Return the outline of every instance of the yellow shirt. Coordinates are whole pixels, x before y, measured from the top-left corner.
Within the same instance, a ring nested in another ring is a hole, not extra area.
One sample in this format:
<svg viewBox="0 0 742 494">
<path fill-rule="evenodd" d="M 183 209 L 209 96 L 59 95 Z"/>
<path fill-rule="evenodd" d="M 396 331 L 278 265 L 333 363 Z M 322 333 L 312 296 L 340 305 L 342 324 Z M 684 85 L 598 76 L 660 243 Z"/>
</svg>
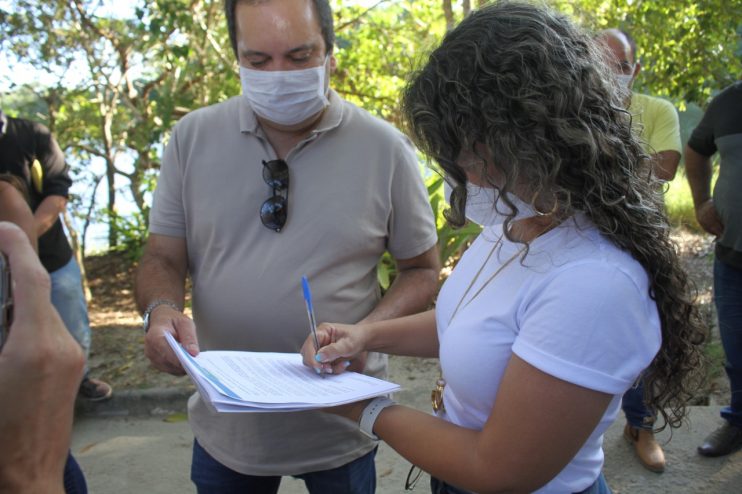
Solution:
<svg viewBox="0 0 742 494">
<path fill-rule="evenodd" d="M 679 120 L 676 109 L 669 101 L 651 96 L 633 92 L 629 110 L 632 116 L 632 127 L 641 139 L 645 152 L 653 154 L 665 151 L 676 151 L 682 154 Z"/>
</svg>

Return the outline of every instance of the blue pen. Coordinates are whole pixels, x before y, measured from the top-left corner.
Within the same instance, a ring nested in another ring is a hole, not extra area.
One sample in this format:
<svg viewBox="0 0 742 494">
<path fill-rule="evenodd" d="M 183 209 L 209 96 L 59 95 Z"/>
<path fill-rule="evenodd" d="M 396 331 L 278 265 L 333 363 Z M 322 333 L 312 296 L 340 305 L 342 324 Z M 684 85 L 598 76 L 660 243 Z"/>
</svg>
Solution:
<svg viewBox="0 0 742 494">
<path fill-rule="evenodd" d="M 303 293 L 307 310 L 307 313 L 310 325 L 310 329 L 314 340 L 315 351 L 317 352 L 320 348 L 316 330 L 316 321 L 313 308 L 311 293 L 307 277 L 302 275 L 302 283 Z"/>
</svg>

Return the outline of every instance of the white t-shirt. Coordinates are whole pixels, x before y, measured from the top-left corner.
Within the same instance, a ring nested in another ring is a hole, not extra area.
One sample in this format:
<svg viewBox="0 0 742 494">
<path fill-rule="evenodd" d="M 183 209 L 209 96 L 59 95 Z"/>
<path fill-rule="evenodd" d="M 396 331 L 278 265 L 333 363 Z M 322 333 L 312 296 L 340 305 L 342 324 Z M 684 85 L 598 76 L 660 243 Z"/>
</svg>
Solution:
<svg viewBox="0 0 742 494">
<path fill-rule="evenodd" d="M 500 236 L 502 225 L 487 227 L 466 252 L 442 288 L 437 303 L 437 322 L 441 365 L 446 383 L 444 394 L 445 412 L 441 416 L 454 424 L 473 429 L 482 429 L 494 406 L 496 395 L 507 364 L 513 353 L 540 370 L 565 381 L 614 396 L 602 419 L 585 444 L 569 464 L 537 493 L 569 493 L 582 491 L 595 481 L 603 466 L 602 437 L 616 416 L 623 393 L 632 386 L 638 376 L 651 362 L 661 343 L 660 322 L 656 303 L 650 298 L 647 274 L 640 264 L 601 235 L 582 214 L 533 241 L 524 262 L 519 256 L 494 277 L 476 297 L 471 298 L 499 267 L 524 247 L 505 239 L 486 264 L 452 320 L 455 308 Z"/>
</svg>

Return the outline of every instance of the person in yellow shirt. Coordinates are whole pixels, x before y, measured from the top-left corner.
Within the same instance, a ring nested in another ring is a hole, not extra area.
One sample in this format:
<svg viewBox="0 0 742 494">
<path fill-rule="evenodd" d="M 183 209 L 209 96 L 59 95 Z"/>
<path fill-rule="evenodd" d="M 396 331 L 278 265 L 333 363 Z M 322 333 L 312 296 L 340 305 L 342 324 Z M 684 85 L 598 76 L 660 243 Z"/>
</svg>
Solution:
<svg viewBox="0 0 742 494">
<path fill-rule="evenodd" d="M 672 103 L 663 99 L 632 91 L 633 85 L 641 70 L 641 64 L 637 57 L 637 47 L 632 37 L 625 32 L 617 29 L 607 29 L 599 34 L 598 38 L 605 46 L 609 62 L 613 65 L 617 80 L 627 90 L 627 108 L 632 118 L 632 127 L 644 145 L 644 150 L 652 157 L 654 174 L 661 181 L 666 182 L 674 178 L 681 156 L 682 147 L 678 114 Z M 624 394 L 622 405 L 627 421 L 624 431 L 625 438 L 632 444 L 641 463 L 652 472 L 663 473 L 665 466 L 664 452 L 654 437 L 653 428 L 656 413 L 645 405 L 643 381 L 640 379 L 637 385 Z"/>
</svg>

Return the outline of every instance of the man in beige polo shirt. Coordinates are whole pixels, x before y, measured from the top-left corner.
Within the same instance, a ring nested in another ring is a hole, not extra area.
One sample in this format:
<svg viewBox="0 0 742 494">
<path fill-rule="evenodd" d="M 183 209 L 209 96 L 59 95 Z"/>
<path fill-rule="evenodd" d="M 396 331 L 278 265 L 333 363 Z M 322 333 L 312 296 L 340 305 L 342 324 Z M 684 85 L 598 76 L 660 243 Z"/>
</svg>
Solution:
<svg viewBox="0 0 742 494">
<path fill-rule="evenodd" d="M 233 48 L 239 61 L 243 95 L 188 114 L 175 127 L 165 151 L 150 220 L 150 235 L 137 277 L 137 302 L 145 317 L 145 352 L 157 369 L 177 375 L 184 372 L 163 337 L 169 331 L 193 354 L 209 349 L 298 352 L 309 330 L 301 289 L 301 276 L 306 274 L 311 282 L 317 321 L 354 322 L 389 318 L 421 311 L 430 304 L 436 289 L 439 268 L 435 223 L 414 151 L 408 140 L 393 127 L 345 101 L 329 88 L 328 79 L 334 68 L 332 14 L 327 0 L 227 0 L 224 7 Z M 283 474 L 303 478 L 310 493 L 372 493 L 375 488 L 375 443 L 359 432 L 357 424 L 324 412 L 237 414 L 214 414 L 196 394 L 189 402 L 189 419 L 196 438 L 191 475 L 199 493 L 220 492 L 276 493 Z M 387 249 L 397 262 L 399 275 L 382 299 L 377 282 L 376 265 Z M 386 362 L 375 353 L 353 364 L 354 368 L 380 377 L 386 372 Z M 186 275 L 192 276 L 193 321 L 181 313 Z"/>
</svg>

